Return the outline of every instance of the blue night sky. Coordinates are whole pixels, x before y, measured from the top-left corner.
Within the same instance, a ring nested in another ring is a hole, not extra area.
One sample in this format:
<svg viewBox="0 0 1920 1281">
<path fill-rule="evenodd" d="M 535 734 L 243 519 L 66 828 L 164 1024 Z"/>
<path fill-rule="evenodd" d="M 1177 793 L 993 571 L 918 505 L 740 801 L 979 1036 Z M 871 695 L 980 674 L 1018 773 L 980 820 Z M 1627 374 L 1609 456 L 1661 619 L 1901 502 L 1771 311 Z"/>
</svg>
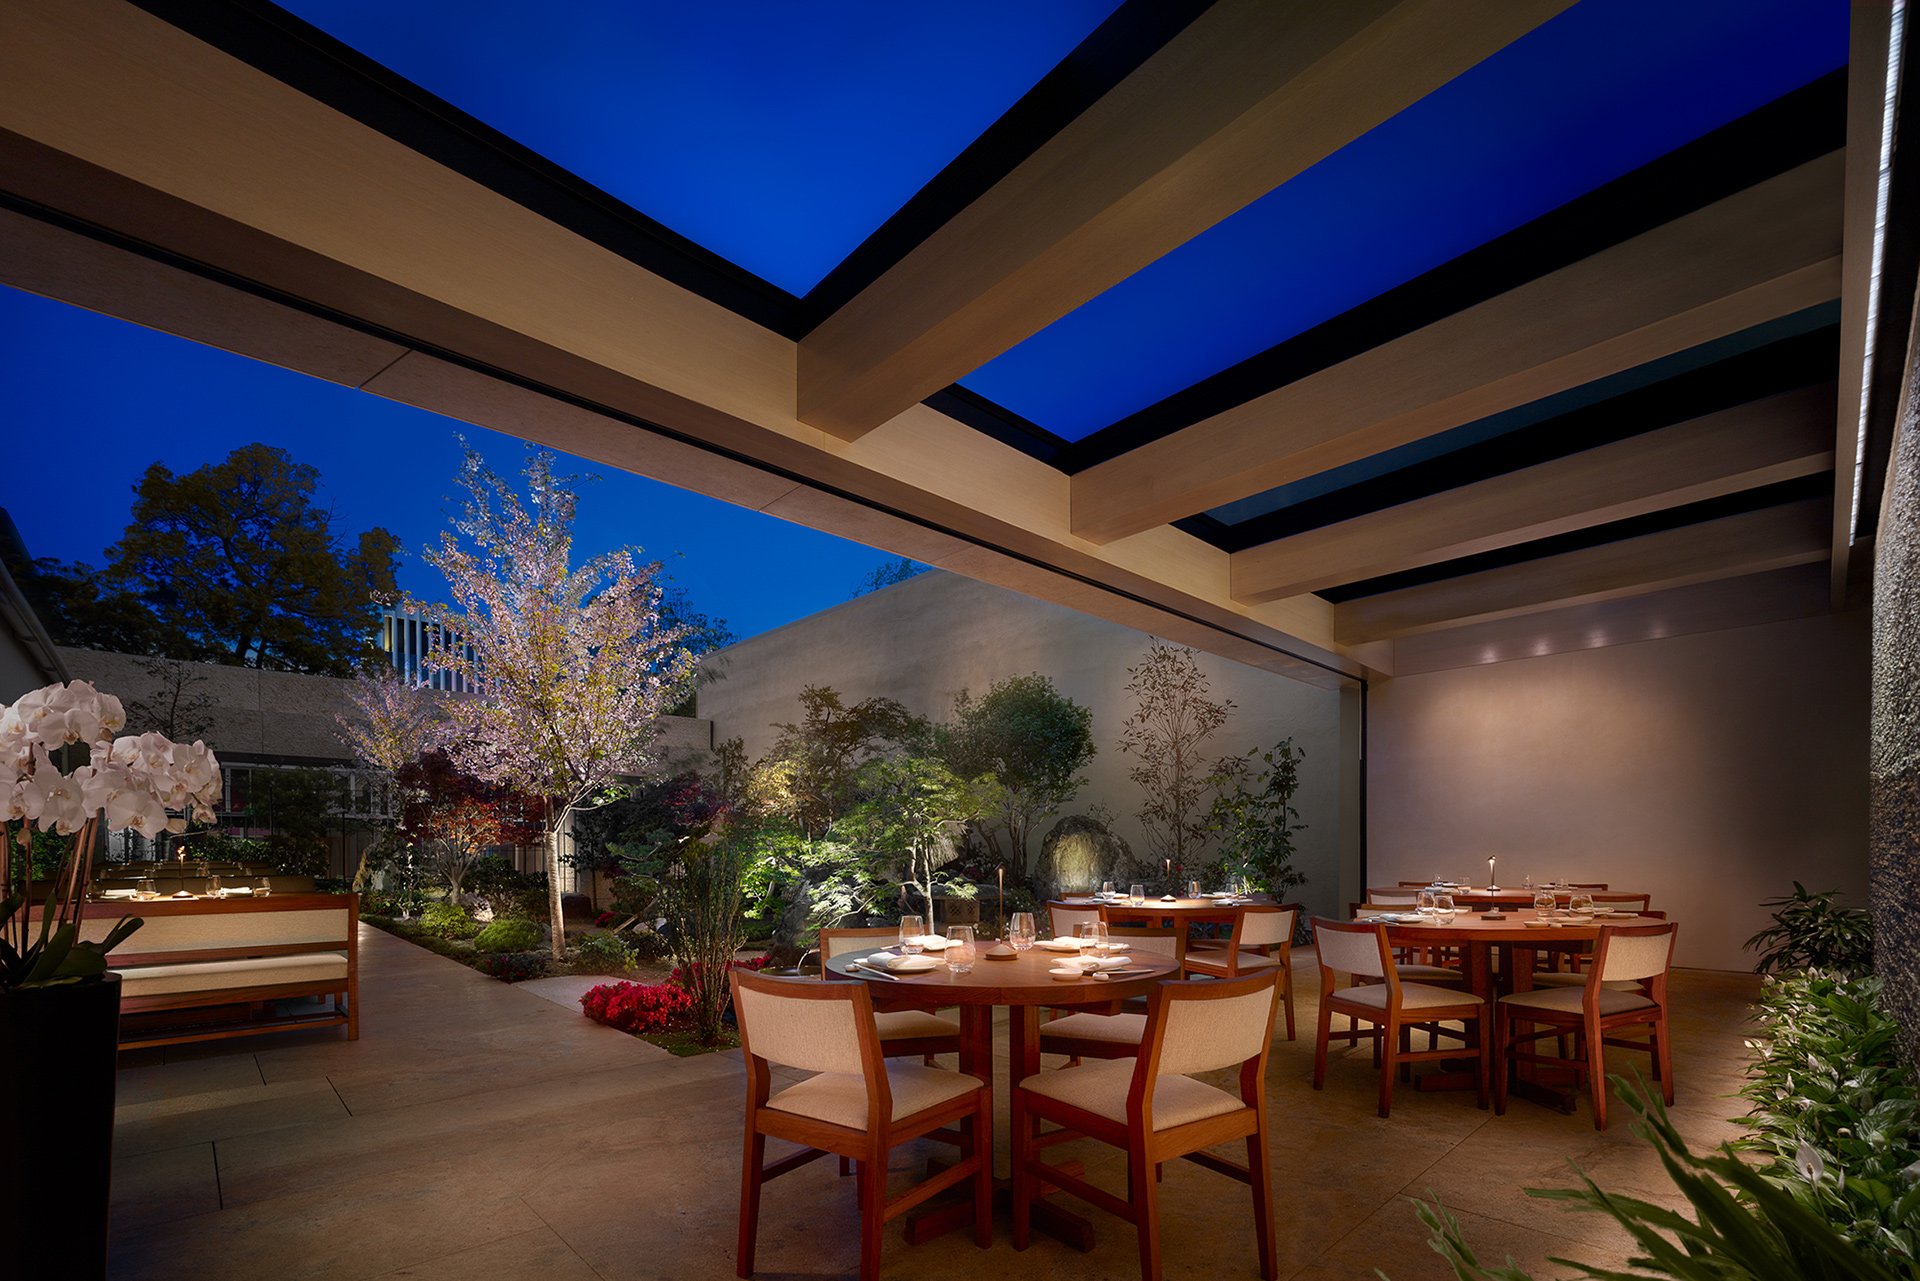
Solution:
<svg viewBox="0 0 1920 1281">
<path fill-rule="evenodd" d="M 514 438 L 0 286 L 0 415 L 9 455 L 0 495 L 32 554 L 99 564 L 126 524 L 134 482 L 157 460 L 178 472 L 221 460 L 233 447 L 257 441 L 282 447 L 321 473 L 322 501 L 333 506 L 335 530 L 349 535 L 384 525 L 411 551 L 436 538 L 450 505 L 462 433 L 502 474 L 517 474 L 527 447 Z M 743 638 L 844 601 L 871 571 L 895 556 L 582 459 L 564 459 L 562 470 L 593 478 L 583 484 L 575 548 L 583 556 L 621 545 L 637 546 L 687 588 L 696 607 L 722 618 Z M 432 600 L 445 596 L 438 574 L 414 556 L 400 567 L 401 585 Z"/>
</svg>

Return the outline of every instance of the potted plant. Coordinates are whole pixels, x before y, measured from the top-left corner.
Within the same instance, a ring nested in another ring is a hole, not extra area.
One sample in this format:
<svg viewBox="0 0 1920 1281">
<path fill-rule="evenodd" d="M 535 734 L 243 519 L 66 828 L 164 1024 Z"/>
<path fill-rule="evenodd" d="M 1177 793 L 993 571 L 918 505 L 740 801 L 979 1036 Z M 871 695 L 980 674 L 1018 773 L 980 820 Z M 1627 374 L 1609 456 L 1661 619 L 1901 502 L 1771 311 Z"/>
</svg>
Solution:
<svg viewBox="0 0 1920 1281">
<path fill-rule="evenodd" d="M 79 681 L 48 686 L 0 708 L 0 946 L 0 1154 L 0 1240 L 25 1276 L 105 1277 L 120 978 L 107 972 L 107 953 L 143 924 L 138 918 L 124 918 L 97 942 L 80 939 L 96 844 L 103 829 L 129 828 L 149 837 L 186 828 L 182 810 L 208 822 L 221 789 L 218 762 L 202 742 L 183 747 L 156 733 L 114 738 L 126 719 L 119 700 Z M 71 839 L 71 844 L 36 864 L 36 833 Z"/>
</svg>

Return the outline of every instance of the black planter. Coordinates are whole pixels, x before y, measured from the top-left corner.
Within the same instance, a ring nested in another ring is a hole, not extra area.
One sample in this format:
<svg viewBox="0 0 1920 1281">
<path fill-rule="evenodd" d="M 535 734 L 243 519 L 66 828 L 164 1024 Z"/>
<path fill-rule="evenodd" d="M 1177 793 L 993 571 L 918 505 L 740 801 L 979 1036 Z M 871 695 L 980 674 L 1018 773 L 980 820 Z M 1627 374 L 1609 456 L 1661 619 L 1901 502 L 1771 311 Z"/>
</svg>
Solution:
<svg viewBox="0 0 1920 1281">
<path fill-rule="evenodd" d="M 23 1277 L 57 1277 L 85 1281 L 105 1276 L 121 978 L 111 973 L 100 981 L 0 991 L 0 1248 Z"/>
</svg>

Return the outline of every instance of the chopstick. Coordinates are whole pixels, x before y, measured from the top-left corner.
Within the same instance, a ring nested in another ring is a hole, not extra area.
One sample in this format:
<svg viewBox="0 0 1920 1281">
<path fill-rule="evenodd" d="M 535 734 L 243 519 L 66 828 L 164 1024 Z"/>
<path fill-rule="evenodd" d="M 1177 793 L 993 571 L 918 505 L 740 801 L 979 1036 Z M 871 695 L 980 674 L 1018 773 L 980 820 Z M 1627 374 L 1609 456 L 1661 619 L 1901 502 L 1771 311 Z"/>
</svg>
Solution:
<svg viewBox="0 0 1920 1281">
<path fill-rule="evenodd" d="M 891 981 L 903 981 L 902 978 L 882 968 L 867 965 L 863 962 L 855 961 L 849 963 L 849 968 L 863 971 Z"/>
</svg>

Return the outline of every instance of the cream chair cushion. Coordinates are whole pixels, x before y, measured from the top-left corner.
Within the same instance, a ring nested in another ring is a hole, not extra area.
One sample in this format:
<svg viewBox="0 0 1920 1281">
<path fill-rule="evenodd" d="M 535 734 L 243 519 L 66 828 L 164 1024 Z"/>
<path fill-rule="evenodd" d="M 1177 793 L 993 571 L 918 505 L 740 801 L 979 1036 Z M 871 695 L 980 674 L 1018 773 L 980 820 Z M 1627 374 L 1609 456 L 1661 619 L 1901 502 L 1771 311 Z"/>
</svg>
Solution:
<svg viewBox="0 0 1920 1281">
<path fill-rule="evenodd" d="M 866 1129 L 869 1099 L 865 1077 L 856 1074 L 823 1072 L 771 1096 L 767 1107 L 853 1129 Z M 886 1069 L 892 1101 L 891 1120 L 900 1120 L 982 1088 L 983 1082 L 970 1075 L 913 1064 L 887 1062 Z"/>
<path fill-rule="evenodd" d="M 1146 1016 L 1142 1014 L 1103 1015 L 1083 1012 L 1073 1014 L 1042 1024 L 1040 1030 L 1043 1037 L 1056 1037 L 1112 1044 L 1139 1044 L 1144 1036 Z"/>
<path fill-rule="evenodd" d="M 1588 974 L 1581 972 L 1542 972 L 1531 975 L 1531 981 L 1535 988 L 1558 987 L 1583 987 L 1588 980 Z M 1639 983 L 1625 980 L 1614 980 L 1603 983 L 1603 987 L 1612 990 L 1638 993 L 1642 990 Z"/>
<path fill-rule="evenodd" d="M 1238 954 L 1237 962 L 1238 968 L 1243 974 L 1261 967 L 1281 965 L 1283 958 L 1241 948 Z M 1203 968 L 1209 971 L 1218 970 L 1224 974 L 1227 964 L 1226 952 L 1222 950 L 1205 950 L 1200 953 L 1189 952 L 1188 962 L 1194 968 Z"/>
<path fill-rule="evenodd" d="M 802 1070 L 829 1073 L 842 1073 L 858 1078 L 864 1072 L 854 1000 L 812 1000 L 742 987 L 736 997 L 736 1013 L 753 1054 L 766 1060 Z"/>
<path fill-rule="evenodd" d="M 1642 979 L 1665 973 L 1668 969 L 1674 938 L 1672 931 L 1648 935 L 1613 935 L 1607 942 L 1604 979 L 1611 981 Z"/>
<path fill-rule="evenodd" d="M 1583 987 L 1558 987 L 1515 993 L 1501 998 L 1503 1005 L 1578 1015 L 1582 1011 L 1585 991 Z M 1603 1016 L 1635 1010 L 1656 1008 L 1655 1003 L 1636 991 L 1618 991 L 1603 985 L 1599 998 L 1599 1011 Z"/>
<path fill-rule="evenodd" d="M 1396 972 L 1403 981 L 1413 981 L 1429 983 L 1465 982 L 1466 976 L 1462 970 L 1448 967 L 1417 964 L 1396 964 Z"/>
<path fill-rule="evenodd" d="M 1472 1002 L 1473 998 L 1459 990 L 1451 990 L 1420 983 L 1401 983 L 1401 1008 L 1408 1011 L 1444 1007 L 1458 1007 Z M 1335 991 L 1334 998 L 1344 1004 L 1359 1005 L 1385 1011 L 1389 990 L 1385 983 L 1373 983 Z"/>
<path fill-rule="evenodd" d="M 1319 962 L 1322 967 L 1340 973 L 1370 977 L 1381 977 L 1383 972 L 1377 933 L 1342 930 L 1316 929 L 1316 940 Z"/>
<path fill-rule="evenodd" d="M 894 1012 L 875 1012 L 875 1024 L 883 1041 L 936 1037 L 958 1037 L 960 1030 L 958 1022 L 926 1011 L 909 1010 Z"/>
<path fill-rule="evenodd" d="M 1084 1063 L 1079 1067 L 1043 1072 L 1025 1079 L 1020 1086 L 1028 1092 L 1050 1098 L 1121 1124 L 1128 1123 L 1126 1106 L 1137 1060 L 1128 1058 Z M 1162 1130 L 1241 1110 L 1246 1106 L 1237 1096 L 1182 1075 L 1164 1075 L 1156 1078 L 1152 1102 L 1154 1130 Z"/>
<path fill-rule="evenodd" d="M 348 970 L 346 957 L 335 952 L 130 967 L 119 972 L 122 976 L 121 996 L 128 998 L 283 984 L 310 984 L 336 979 L 344 985 Z"/>
</svg>

